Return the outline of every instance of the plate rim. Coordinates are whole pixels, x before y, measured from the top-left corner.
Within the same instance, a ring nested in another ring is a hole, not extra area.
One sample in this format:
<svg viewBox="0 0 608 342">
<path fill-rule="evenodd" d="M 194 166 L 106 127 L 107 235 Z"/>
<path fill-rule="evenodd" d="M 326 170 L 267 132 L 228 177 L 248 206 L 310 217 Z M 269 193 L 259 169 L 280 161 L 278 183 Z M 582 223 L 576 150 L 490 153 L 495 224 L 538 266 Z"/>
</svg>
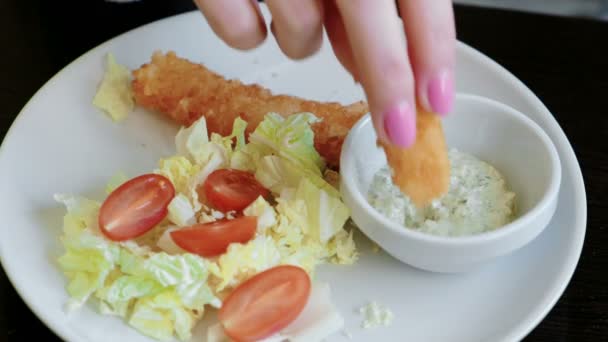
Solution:
<svg viewBox="0 0 608 342">
<path fill-rule="evenodd" d="M 551 130 L 558 135 L 558 141 L 550 137 L 559 154 L 560 150 L 565 154 L 566 158 L 560 157 L 561 168 L 570 171 L 574 185 L 575 205 L 573 211 L 581 214 L 573 228 L 577 232 L 575 241 L 571 241 L 571 248 L 566 258 L 568 263 L 560 268 L 559 281 L 554 283 L 535 310 L 531 311 L 510 333 L 506 335 L 504 341 L 521 340 L 542 322 L 554 307 L 563 294 L 570 283 L 577 268 L 583 250 L 587 227 L 587 201 L 586 188 L 580 164 L 572 146 L 564 131 L 548 108 L 526 84 L 503 66 L 482 52 L 465 43 L 459 42 L 464 52 L 469 57 L 500 71 L 505 78 L 512 86 L 521 89 L 524 94 L 528 94 L 527 98 L 532 101 L 534 106 L 543 112 L 547 117 Z M 542 129 L 546 131 L 547 127 Z M 560 193 L 562 190 L 560 185 Z"/>
<path fill-rule="evenodd" d="M 484 64 L 490 69 L 496 70 L 513 87 L 518 89 L 533 106 L 546 115 L 553 134 L 557 133 L 559 141 L 551 138 L 559 151 L 562 150 L 568 157 L 562 160 L 563 166 L 572 174 L 575 196 L 575 206 L 573 210 L 580 215 L 574 225 L 577 239 L 569 243 L 572 247 L 566 257 L 567 261 L 560 269 L 558 281 L 554 282 L 534 310 L 530 311 L 510 332 L 506 334 L 502 340 L 510 341 L 521 340 L 543 321 L 561 297 L 570 283 L 576 271 L 583 250 L 587 224 L 587 200 L 585 183 L 579 161 L 567 136 L 551 112 L 532 90 L 512 73 L 487 55 L 464 42 L 457 40 L 457 52 L 478 63 Z M 138 31 L 143 31 L 151 27 L 164 24 L 171 21 L 179 21 L 186 17 L 198 14 L 198 10 L 193 10 L 175 14 L 149 22 L 125 31 L 106 40 L 88 50 L 64 66 L 38 88 L 21 108 L 6 133 L 0 145 L 0 164 L 3 159 L 5 144 L 11 137 L 23 116 L 30 106 L 46 91 L 54 85 L 67 70 L 85 61 L 87 57 L 121 39 Z M 10 283 L 26 305 L 46 327 L 63 340 L 79 340 L 83 337 L 54 320 L 46 314 L 44 308 L 34 303 L 22 289 L 15 282 L 13 275 L 15 271 L 5 260 L 4 251 L 0 243 L 0 263 Z M 261 4 L 262 10 L 267 10 L 265 4 Z"/>
</svg>

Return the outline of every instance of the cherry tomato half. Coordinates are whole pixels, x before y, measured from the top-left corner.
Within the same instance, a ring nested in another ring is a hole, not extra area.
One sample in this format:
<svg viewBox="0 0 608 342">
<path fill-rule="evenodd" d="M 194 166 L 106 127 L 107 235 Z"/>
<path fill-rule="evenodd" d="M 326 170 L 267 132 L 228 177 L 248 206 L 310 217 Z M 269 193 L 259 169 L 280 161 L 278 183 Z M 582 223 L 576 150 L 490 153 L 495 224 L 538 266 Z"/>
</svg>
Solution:
<svg viewBox="0 0 608 342">
<path fill-rule="evenodd" d="M 170 180 L 159 174 L 145 174 L 127 181 L 112 192 L 101 206 L 98 221 L 100 229 L 110 240 L 121 241 L 137 237 L 147 232 L 166 217 L 168 205 L 175 195 L 175 190 Z"/>
<path fill-rule="evenodd" d="M 226 219 L 202 224 L 198 224 L 170 232 L 171 237 L 176 244 L 186 251 L 206 257 L 214 256 L 223 254 L 231 243 L 244 243 L 252 239 L 255 235 L 257 224 L 257 217 L 253 216 L 242 216 L 231 220 Z"/>
<path fill-rule="evenodd" d="M 311 281 L 307 273 L 300 267 L 289 265 L 281 265 L 267 270 L 258 274 L 247 280 L 236 288 L 225 300 L 218 314 L 219 319 L 227 335 L 236 341 L 256 341 L 270 336 L 278 332 L 287 326 L 298 317 L 308 300 L 311 289 Z"/>
<path fill-rule="evenodd" d="M 245 208 L 260 196 L 267 198 L 271 192 L 267 189 L 256 180 L 254 175 L 250 172 L 233 169 L 218 169 L 210 174 L 202 185 L 204 196 L 208 201 L 210 206 L 217 210 L 224 212 L 233 211 L 239 211 Z"/>
</svg>

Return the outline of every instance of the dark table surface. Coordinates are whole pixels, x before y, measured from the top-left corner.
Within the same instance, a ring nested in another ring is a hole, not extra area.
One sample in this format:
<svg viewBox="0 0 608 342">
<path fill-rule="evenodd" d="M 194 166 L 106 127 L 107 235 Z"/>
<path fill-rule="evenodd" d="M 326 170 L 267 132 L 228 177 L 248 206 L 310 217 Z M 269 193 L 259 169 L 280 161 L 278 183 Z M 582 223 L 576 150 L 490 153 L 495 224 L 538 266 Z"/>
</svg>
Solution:
<svg viewBox="0 0 608 342">
<path fill-rule="evenodd" d="M 586 186 L 588 205 L 588 222 L 586 240 L 578 267 L 567 289 L 554 308 L 526 339 L 532 341 L 608 341 L 608 277 L 604 274 L 608 269 L 608 205 L 604 199 L 608 190 L 608 63 L 608 23 L 578 18 L 561 18 L 505 11 L 456 6 L 457 33 L 459 39 L 488 55 L 513 73 L 531 88 L 550 109 L 570 140 L 581 165 Z M 14 119 L 26 102 L 43 83 L 78 56 L 115 35 L 160 18 L 194 9 L 191 0 L 140 1 L 136 3 L 119 5 L 98 0 L 76 1 L 0 0 L 0 139 L 4 136 Z M 17 294 L 2 271 L 0 273 L 0 340 L 23 341 L 36 340 L 53 341 L 59 339 L 34 316 Z"/>
</svg>

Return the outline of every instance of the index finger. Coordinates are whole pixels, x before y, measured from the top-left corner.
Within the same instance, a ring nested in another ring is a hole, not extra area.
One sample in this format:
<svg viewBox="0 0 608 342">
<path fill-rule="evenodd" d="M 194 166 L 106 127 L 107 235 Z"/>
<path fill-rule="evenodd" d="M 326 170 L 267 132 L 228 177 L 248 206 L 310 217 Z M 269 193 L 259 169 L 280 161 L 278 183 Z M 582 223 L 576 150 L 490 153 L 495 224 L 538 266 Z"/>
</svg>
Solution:
<svg viewBox="0 0 608 342">
<path fill-rule="evenodd" d="M 354 57 L 359 79 L 367 96 L 375 128 L 380 139 L 401 147 L 409 147 L 414 143 L 416 132 L 416 112 L 413 77 L 407 52 L 407 48 L 402 23 L 398 16 L 395 1 L 391 0 L 379 0 L 375 1 L 359 0 L 337 0 L 336 4 L 341 14 Z"/>
</svg>

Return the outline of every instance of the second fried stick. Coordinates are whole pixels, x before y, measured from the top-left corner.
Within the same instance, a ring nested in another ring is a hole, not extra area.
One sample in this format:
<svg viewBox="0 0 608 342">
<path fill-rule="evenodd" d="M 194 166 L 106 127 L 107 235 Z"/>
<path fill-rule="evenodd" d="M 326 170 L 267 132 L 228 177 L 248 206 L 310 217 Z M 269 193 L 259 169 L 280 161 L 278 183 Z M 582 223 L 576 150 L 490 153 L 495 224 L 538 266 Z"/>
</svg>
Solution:
<svg viewBox="0 0 608 342">
<path fill-rule="evenodd" d="M 235 117 L 241 117 L 249 123 L 247 129 L 248 133 L 254 130 L 268 112 L 276 112 L 284 116 L 299 112 L 310 112 L 322 118 L 321 122 L 313 124 L 313 130 L 315 134 L 315 146 L 331 167 L 338 169 L 342 144 L 348 132 L 357 121 L 369 111 L 365 102 L 357 102 L 346 106 L 336 103 L 313 101 L 293 96 L 272 94 L 269 90 L 258 85 L 244 84 L 237 80 L 229 80 L 199 64 L 193 63 L 177 56 L 174 52 L 163 53 L 155 52 L 151 61 L 133 72 L 134 78 L 133 87 L 136 103 L 145 108 L 161 112 L 179 124 L 188 126 L 202 116 L 206 118 L 209 131 L 225 135 L 230 133 Z M 411 148 L 403 149 L 392 145 L 381 143 L 393 172 L 393 182 L 420 207 L 447 192 L 449 184 L 449 164 L 441 121 L 436 115 L 424 111 L 419 108 L 417 119 L 417 140 Z"/>
<path fill-rule="evenodd" d="M 383 147 L 391 170 L 393 183 L 399 187 L 403 193 L 407 195 L 417 207 L 423 207 L 447 192 L 449 187 L 450 167 L 441 119 L 436 115 L 418 108 L 417 121 L 417 132 L 415 144 L 409 148 L 401 148 L 391 144 L 384 143 L 379 141 L 378 144 Z"/>
</svg>

